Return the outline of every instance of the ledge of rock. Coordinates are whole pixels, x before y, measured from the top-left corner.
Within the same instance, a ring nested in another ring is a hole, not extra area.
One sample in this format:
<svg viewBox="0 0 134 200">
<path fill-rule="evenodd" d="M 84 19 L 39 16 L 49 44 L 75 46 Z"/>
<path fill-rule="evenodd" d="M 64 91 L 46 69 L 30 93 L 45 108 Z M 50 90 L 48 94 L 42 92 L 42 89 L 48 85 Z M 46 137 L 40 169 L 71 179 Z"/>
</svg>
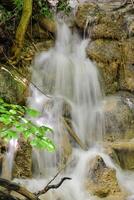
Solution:
<svg viewBox="0 0 134 200">
<path fill-rule="evenodd" d="M 108 197 L 112 195 L 116 195 L 123 196 L 123 194 L 119 186 L 116 176 L 116 172 L 115 170 L 108 167 L 106 165 L 104 161 L 101 156 L 96 156 L 95 158 L 90 161 L 90 168 L 88 174 L 87 183 L 86 187 L 87 185 L 88 192 L 89 190 L 92 194 L 97 196 L 101 198 Z"/>
<path fill-rule="evenodd" d="M 11 103 L 24 103 L 28 94 L 28 86 L 29 84 L 27 80 L 18 73 L 15 69 L 7 67 L 8 66 L 2 65 L 0 67 L 0 97 L 5 99 L 7 101 Z"/>
</svg>

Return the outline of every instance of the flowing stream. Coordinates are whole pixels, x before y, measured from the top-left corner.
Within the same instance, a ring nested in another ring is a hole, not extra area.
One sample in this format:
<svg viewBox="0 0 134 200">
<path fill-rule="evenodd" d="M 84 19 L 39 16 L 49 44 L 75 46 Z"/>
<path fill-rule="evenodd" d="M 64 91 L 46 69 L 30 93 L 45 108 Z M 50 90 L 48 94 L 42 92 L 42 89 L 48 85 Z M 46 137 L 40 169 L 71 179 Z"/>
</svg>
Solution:
<svg viewBox="0 0 134 200">
<path fill-rule="evenodd" d="M 73 178 L 63 183 L 63 185 L 58 189 L 48 193 L 41 199 L 51 199 L 77 200 L 96 199 L 84 190 L 84 182 L 91 164 L 86 165 L 97 155 L 100 155 L 104 160 L 106 164 L 116 170 L 118 179 L 122 186 L 125 186 L 131 193 L 134 186 L 134 182 L 132 176 L 118 168 L 104 152 L 102 148 L 96 145 L 102 140 L 105 133 L 105 129 L 103 109 L 103 98 L 100 86 L 98 72 L 95 66 L 86 56 L 86 48 L 89 41 L 80 39 L 77 33 L 71 31 L 64 23 L 58 24 L 57 39 L 54 47 L 47 52 L 40 53 L 35 59 L 33 65 L 33 70 L 32 81 L 41 91 L 37 90 L 35 87 L 31 86 L 31 96 L 28 100 L 28 105 L 39 110 L 43 114 L 34 122 L 40 125 L 46 124 L 54 129 L 54 133 L 50 135 L 56 145 L 56 153 L 50 153 L 37 150 L 33 152 L 33 161 L 34 168 L 33 170 L 35 179 L 29 180 L 23 180 L 22 183 L 27 186 L 30 190 L 35 192 L 44 187 L 44 186 L 57 172 L 63 166 L 68 165 L 61 173 L 60 177 L 67 176 Z M 77 139 L 71 137 L 68 129 L 67 124 L 64 120 L 70 120 L 73 132 L 77 135 Z M 66 152 L 70 147 L 66 146 L 68 143 L 68 139 L 73 147 L 70 151 L 70 153 Z M 60 178 L 59 176 L 56 180 L 56 184 Z"/>
</svg>

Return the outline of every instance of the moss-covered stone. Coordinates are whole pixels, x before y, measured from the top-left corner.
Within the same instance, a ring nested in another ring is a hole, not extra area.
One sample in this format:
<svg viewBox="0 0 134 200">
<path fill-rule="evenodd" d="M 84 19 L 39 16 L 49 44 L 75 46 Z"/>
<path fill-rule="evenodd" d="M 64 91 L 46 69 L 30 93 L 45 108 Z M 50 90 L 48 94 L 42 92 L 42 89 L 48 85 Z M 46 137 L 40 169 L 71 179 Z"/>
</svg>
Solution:
<svg viewBox="0 0 134 200">
<path fill-rule="evenodd" d="M 76 13 L 76 17 L 75 19 L 76 23 L 78 26 L 79 27 L 83 29 L 86 27 L 86 24 L 91 24 L 89 25 L 96 24 L 97 24 L 100 19 L 101 15 L 102 17 L 104 13 L 99 11 L 101 10 L 100 9 L 98 5 L 93 3 L 83 3 L 85 4 L 81 4 L 78 8 Z"/>
<path fill-rule="evenodd" d="M 119 82 L 118 78 L 119 74 L 120 64 L 122 61 L 122 49 L 119 42 L 117 41 L 106 40 L 102 39 L 97 39 L 99 40 L 92 41 L 89 45 L 87 49 L 87 53 L 88 57 L 94 61 L 96 61 L 96 64 L 101 74 L 103 87 L 106 94 L 114 94 L 119 88 Z"/>
<path fill-rule="evenodd" d="M 110 195 L 115 195 L 120 193 L 121 195 L 121 190 L 119 186 L 118 182 L 116 178 L 116 172 L 115 170 L 108 167 L 106 165 L 104 161 L 100 156 L 96 156 L 95 158 L 90 161 L 90 167 L 88 175 L 87 183 L 87 187 L 90 192 L 91 193 L 101 198 L 107 197 Z"/>
<path fill-rule="evenodd" d="M 113 158 L 119 165 L 120 165 L 122 169 L 129 170 L 134 170 L 134 142 L 132 141 L 130 142 L 122 142 L 116 143 L 111 145 L 112 148 L 114 153 L 115 153 L 116 157 L 114 155 Z"/>
<path fill-rule="evenodd" d="M 45 30 L 55 34 L 57 29 L 56 25 L 56 21 L 55 20 L 50 18 L 46 18 L 42 16 L 42 17 L 39 18 L 39 24 L 41 28 Z"/>
<path fill-rule="evenodd" d="M 115 61 L 119 63 L 122 59 L 122 57 L 120 43 L 116 41 L 107 40 L 99 39 L 98 40 L 92 41 L 89 45 L 87 49 L 87 54 L 89 57 L 91 59 L 95 60 L 97 62 L 110 63 Z"/>
<path fill-rule="evenodd" d="M 117 96 L 115 96 L 112 98 L 113 97 L 106 99 L 104 108 L 105 112 L 105 129 L 106 127 L 105 134 L 105 138 L 108 142 L 108 140 L 115 141 L 119 141 L 124 139 L 126 140 L 134 138 L 134 118 L 133 107 L 134 105 L 129 96 L 123 97 Z"/>
<path fill-rule="evenodd" d="M 124 64 L 121 69 L 120 72 L 120 89 L 127 90 L 131 91 L 132 93 L 134 90 L 134 37 L 133 37 L 123 42 L 122 46 L 124 54 Z"/>
<path fill-rule="evenodd" d="M 18 142 L 18 148 L 15 155 L 13 167 L 13 171 L 12 174 L 13 178 L 31 178 L 32 176 L 32 149 L 31 145 L 22 138 L 20 138 L 20 140 Z"/>
<path fill-rule="evenodd" d="M 11 103 L 24 103 L 28 94 L 28 81 L 17 72 L 18 71 L 10 67 L 4 66 L 6 65 L 1 65 L 0 68 L 0 97 L 4 98 L 7 101 Z"/>
</svg>

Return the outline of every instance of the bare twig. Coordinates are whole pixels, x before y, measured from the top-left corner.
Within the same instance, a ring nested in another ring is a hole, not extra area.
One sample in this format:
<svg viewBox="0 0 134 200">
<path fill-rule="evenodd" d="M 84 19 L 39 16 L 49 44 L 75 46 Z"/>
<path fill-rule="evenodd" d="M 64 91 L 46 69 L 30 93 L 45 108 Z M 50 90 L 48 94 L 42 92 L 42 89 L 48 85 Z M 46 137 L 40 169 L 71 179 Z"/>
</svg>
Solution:
<svg viewBox="0 0 134 200">
<path fill-rule="evenodd" d="M 43 194 L 44 194 L 51 189 L 56 189 L 60 187 L 65 180 L 71 180 L 71 178 L 69 177 L 63 177 L 58 184 L 54 185 L 47 185 L 43 190 L 39 191 L 36 195 L 39 196 Z"/>
</svg>

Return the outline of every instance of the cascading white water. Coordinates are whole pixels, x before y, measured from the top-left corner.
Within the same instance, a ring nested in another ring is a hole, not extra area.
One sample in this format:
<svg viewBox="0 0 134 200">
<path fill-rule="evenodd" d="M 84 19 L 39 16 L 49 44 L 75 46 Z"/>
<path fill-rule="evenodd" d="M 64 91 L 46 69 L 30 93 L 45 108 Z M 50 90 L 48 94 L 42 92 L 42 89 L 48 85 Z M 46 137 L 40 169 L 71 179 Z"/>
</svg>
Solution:
<svg viewBox="0 0 134 200">
<path fill-rule="evenodd" d="M 81 40 L 76 33 L 72 33 L 65 24 L 60 24 L 58 28 L 57 38 L 55 46 L 47 52 L 43 52 L 35 58 L 35 61 L 33 67 L 33 71 L 32 82 L 44 93 L 39 92 L 36 87 L 31 86 L 32 95 L 28 100 L 29 105 L 39 110 L 43 114 L 34 122 L 40 124 L 38 125 L 46 124 L 54 128 L 54 133 L 51 135 L 57 148 L 56 153 L 46 153 L 43 151 L 35 151 L 33 155 L 35 178 L 37 179 L 18 181 L 26 186 L 33 192 L 39 191 L 58 170 L 58 166 L 61 156 L 63 135 L 68 133 L 63 123 L 63 110 L 66 103 L 68 106 L 74 132 L 78 135 L 83 144 L 87 147 L 88 151 L 81 150 L 78 145 L 73 150 L 70 160 L 74 160 L 73 165 L 69 165 L 62 176 L 68 176 L 72 178 L 72 181 L 67 181 L 55 191 L 49 192 L 43 197 L 40 198 L 44 200 L 47 198 L 51 200 L 55 199 L 74 200 L 89 200 L 96 199 L 96 197 L 91 196 L 85 191 L 84 182 L 90 167 L 86 165 L 97 155 L 99 155 L 103 158 L 106 165 L 116 170 L 118 179 L 122 184 L 126 178 L 126 174 L 114 165 L 109 156 L 103 153 L 103 149 L 97 148 L 89 149 L 90 146 L 96 144 L 96 142 L 102 140 L 104 131 L 104 124 L 102 102 L 102 96 L 98 78 L 98 73 L 94 64 L 90 60 L 86 58 L 86 47 L 88 43 L 88 40 Z M 124 184 L 131 193 L 134 182 L 130 175 L 128 178 L 128 182 L 132 186 Z M 40 178 L 36 176 L 40 174 Z M 44 180 L 44 176 L 48 178 Z M 56 179 L 57 183 L 60 179 Z M 46 97 L 43 93 L 47 94 Z"/>
<path fill-rule="evenodd" d="M 49 125 L 53 127 L 54 131 L 54 142 L 59 150 L 63 138 L 63 134 L 66 134 L 65 128 L 62 122 L 62 116 L 65 102 L 70 108 L 71 119 L 74 131 L 87 149 L 95 142 L 102 140 L 102 133 L 104 132 L 103 115 L 101 102 L 102 98 L 98 77 L 98 73 L 96 68 L 94 64 L 86 57 L 86 48 L 88 44 L 89 40 L 81 40 L 76 33 L 71 33 L 71 30 L 63 23 L 58 26 L 58 30 L 56 43 L 54 48 L 51 49 L 47 52 L 43 52 L 38 56 L 36 58 L 33 67 L 33 71 L 32 82 L 43 92 L 50 95 L 48 98 L 32 87 L 32 97 L 28 99 L 30 106 L 34 107 L 42 112 L 42 115 L 36 122 L 40 124 L 45 123 L 49 123 Z M 57 161 L 57 156 L 59 160 L 60 155 L 56 156 L 43 154 L 43 156 L 41 152 L 41 160 L 39 157 L 40 152 L 37 157 L 39 158 L 38 163 L 45 162 L 47 155 L 47 165 L 41 167 L 43 171 L 43 169 L 47 168 L 50 163 L 49 169 L 54 166 L 55 168 Z M 45 108 L 47 104 L 49 108 Z"/>
</svg>

